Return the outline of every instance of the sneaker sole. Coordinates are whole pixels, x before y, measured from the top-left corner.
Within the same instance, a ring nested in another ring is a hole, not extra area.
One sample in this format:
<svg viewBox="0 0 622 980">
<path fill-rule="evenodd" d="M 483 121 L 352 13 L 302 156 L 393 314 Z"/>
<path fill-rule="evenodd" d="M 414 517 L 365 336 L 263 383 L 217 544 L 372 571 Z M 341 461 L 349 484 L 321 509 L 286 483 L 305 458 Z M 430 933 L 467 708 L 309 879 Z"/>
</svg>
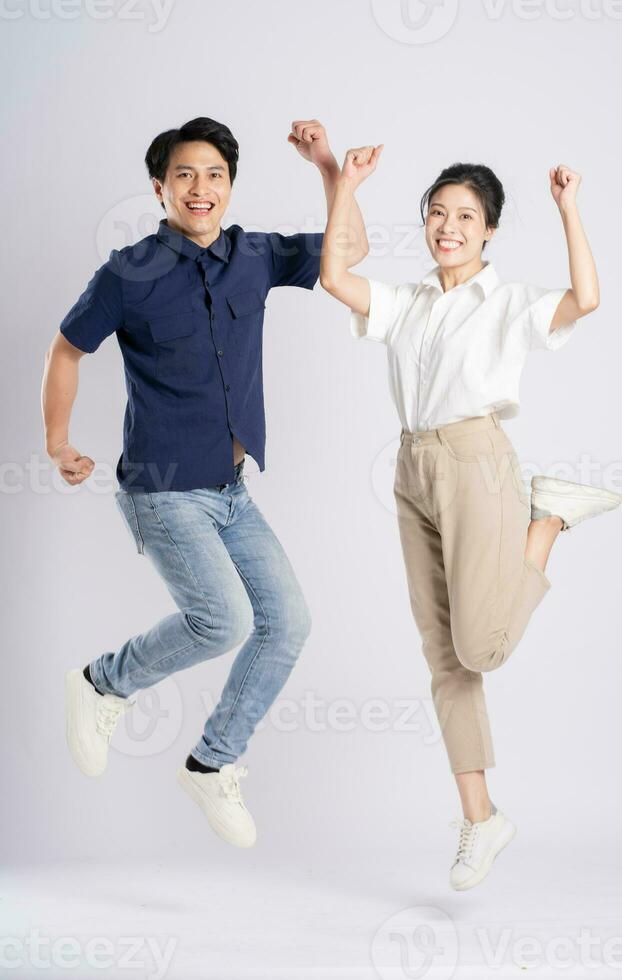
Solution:
<svg viewBox="0 0 622 980">
<path fill-rule="evenodd" d="M 241 841 L 232 836 L 224 823 L 220 820 L 216 809 L 208 798 L 197 788 L 188 771 L 184 766 L 177 771 L 177 780 L 179 784 L 198 805 L 204 814 L 215 833 L 224 841 L 234 846 L 245 848 L 255 845 L 255 839 L 248 841 Z"/>
<path fill-rule="evenodd" d="M 510 823 L 495 850 L 491 853 L 483 866 L 472 879 L 469 879 L 468 883 L 456 886 L 452 886 L 454 890 L 459 891 L 467 890 L 477 885 L 486 877 L 490 870 L 495 859 L 502 850 L 509 844 L 516 834 L 517 830 L 516 826 Z"/>
<path fill-rule="evenodd" d="M 531 483 L 532 493 L 550 494 L 561 499 L 576 500 L 592 500 L 598 502 L 607 502 L 615 506 L 619 505 L 622 501 L 622 496 L 605 488 L 595 487 L 588 485 L 578 484 L 572 481 L 565 481 L 557 478 L 533 477 Z M 565 485 L 569 488 L 576 488 L 580 487 L 580 491 L 571 492 L 560 489 L 560 483 Z"/>
<path fill-rule="evenodd" d="M 579 485 L 571 481 L 559 480 L 555 478 L 534 476 L 531 482 L 531 520 L 552 516 L 550 514 L 558 514 L 558 504 L 563 511 L 563 503 L 576 501 L 582 504 L 590 503 L 600 508 L 595 512 L 581 514 L 570 523 L 563 517 L 565 527 L 561 530 L 567 531 L 586 520 L 611 511 L 620 505 L 622 501 L 622 495 L 605 489 L 586 485 Z M 555 484 L 565 484 L 569 489 L 581 486 L 581 491 L 572 493 L 561 489 Z"/>
</svg>

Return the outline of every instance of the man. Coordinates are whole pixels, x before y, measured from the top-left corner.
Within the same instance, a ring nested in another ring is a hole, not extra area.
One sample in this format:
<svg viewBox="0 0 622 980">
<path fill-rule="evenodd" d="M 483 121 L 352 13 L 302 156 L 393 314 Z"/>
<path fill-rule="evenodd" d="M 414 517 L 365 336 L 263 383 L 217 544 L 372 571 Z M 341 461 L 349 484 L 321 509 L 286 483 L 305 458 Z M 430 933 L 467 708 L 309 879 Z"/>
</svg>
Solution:
<svg viewBox="0 0 622 980">
<path fill-rule="evenodd" d="M 239 779 L 248 769 L 235 766 L 256 726 L 282 689 L 309 634 L 311 617 L 284 550 L 245 488 L 242 475 L 247 451 L 264 471 L 265 428 L 262 383 L 262 333 L 265 299 L 271 287 L 290 285 L 312 289 L 318 278 L 322 234 L 246 233 L 239 225 L 221 228 L 237 169 L 239 146 L 227 126 L 202 116 L 154 138 L 145 159 L 156 195 L 166 214 L 156 234 L 111 254 L 64 319 L 47 353 L 42 395 L 47 452 L 65 480 L 75 486 L 89 477 L 95 463 L 69 443 L 69 420 L 77 389 L 79 360 L 115 331 L 123 355 L 127 393 L 123 451 L 116 466 L 120 489 L 114 495 L 140 554 L 149 556 L 180 610 L 112 651 L 66 673 L 67 741 L 74 760 L 86 775 L 99 776 L 106 769 L 108 746 L 119 717 L 133 706 L 129 695 L 175 672 L 224 653 L 241 643 L 220 700 L 178 775 L 178 782 L 201 807 L 216 833 L 234 846 L 251 846 L 257 831 L 240 792 Z M 321 172 L 329 207 L 340 170 L 318 120 L 295 121 L 287 140 Z M 354 224 L 361 234 L 354 246 L 363 258 L 369 248 L 360 211 Z"/>
</svg>

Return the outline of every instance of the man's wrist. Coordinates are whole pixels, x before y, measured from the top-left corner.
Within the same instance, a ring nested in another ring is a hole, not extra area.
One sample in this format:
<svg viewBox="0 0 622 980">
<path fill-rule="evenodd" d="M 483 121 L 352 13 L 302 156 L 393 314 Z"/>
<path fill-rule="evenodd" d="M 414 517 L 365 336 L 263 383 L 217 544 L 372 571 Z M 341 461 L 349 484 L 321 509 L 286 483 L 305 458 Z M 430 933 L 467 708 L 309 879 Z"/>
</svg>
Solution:
<svg viewBox="0 0 622 980">
<path fill-rule="evenodd" d="M 69 444 L 68 438 L 63 439 L 55 438 L 46 441 L 46 452 L 50 458 L 53 458 L 56 452 L 65 445 Z"/>
</svg>

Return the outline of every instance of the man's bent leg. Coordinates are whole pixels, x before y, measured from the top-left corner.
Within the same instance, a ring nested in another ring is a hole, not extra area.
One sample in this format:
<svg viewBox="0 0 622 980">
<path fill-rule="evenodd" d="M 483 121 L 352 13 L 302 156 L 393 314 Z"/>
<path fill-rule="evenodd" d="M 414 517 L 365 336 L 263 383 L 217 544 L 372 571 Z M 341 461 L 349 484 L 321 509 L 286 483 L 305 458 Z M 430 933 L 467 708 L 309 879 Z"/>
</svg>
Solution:
<svg viewBox="0 0 622 980">
<path fill-rule="evenodd" d="M 224 496 L 216 488 L 197 491 L 169 491 L 148 493 L 117 495 L 117 501 L 142 553 L 147 555 L 164 581 L 180 611 L 165 617 L 149 630 L 131 638 L 116 652 L 107 652 L 88 665 L 95 687 L 102 692 L 127 697 L 138 689 L 150 686 L 172 673 L 225 653 L 243 641 L 253 627 L 252 610 L 245 590 L 220 535 L 229 515 L 229 507 Z"/>
<path fill-rule="evenodd" d="M 310 614 L 292 567 L 283 548 L 244 486 L 240 484 L 231 495 L 233 503 L 231 520 L 222 533 L 222 538 L 247 592 L 254 612 L 254 629 L 237 654 L 220 700 L 205 725 L 203 735 L 191 753 L 205 765 L 217 767 L 233 762 L 246 751 L 248 739 L 283 687 L 310 632 Z"/>
</svg>

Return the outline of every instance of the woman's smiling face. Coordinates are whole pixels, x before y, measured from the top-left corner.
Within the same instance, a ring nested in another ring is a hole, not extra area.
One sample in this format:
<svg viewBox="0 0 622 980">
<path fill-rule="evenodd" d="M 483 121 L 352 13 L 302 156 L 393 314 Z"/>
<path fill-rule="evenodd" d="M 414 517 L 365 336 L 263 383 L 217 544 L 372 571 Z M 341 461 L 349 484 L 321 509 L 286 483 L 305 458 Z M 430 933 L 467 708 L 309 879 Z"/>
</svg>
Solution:
<svg viewBox="0 0 622 980">
<path fill-rule="evenodd" d="M 428 248 L 439 266 L 446 269 L 459 267 L 471 263 L 475 260 L 481 261 L 481 254 L 484 242 L 491 239 L 495 229 L 486 226 L 485 214 L 479 198 L 469 186 L 464 184 L 446 184 L 437 190 L 430 199 L 426 216 L 425 232 Z"/>
</svg>

